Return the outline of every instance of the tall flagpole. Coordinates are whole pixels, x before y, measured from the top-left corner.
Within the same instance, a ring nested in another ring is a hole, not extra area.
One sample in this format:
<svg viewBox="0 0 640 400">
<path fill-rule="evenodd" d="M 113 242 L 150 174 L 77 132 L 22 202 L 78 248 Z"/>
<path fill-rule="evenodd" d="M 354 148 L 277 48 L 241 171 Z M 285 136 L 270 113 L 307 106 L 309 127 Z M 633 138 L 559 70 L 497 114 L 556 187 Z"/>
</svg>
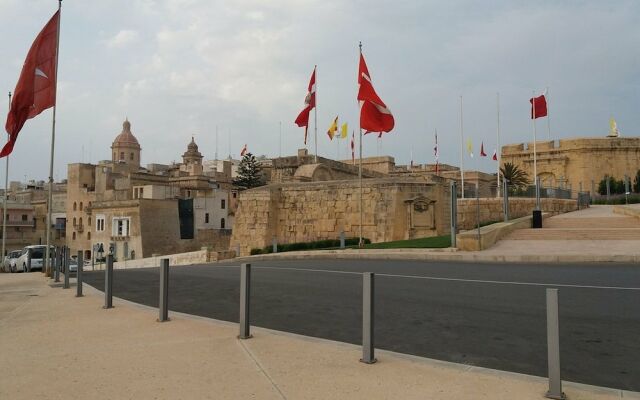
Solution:
<svg viewBox="0 0 640 400">
<path fill-rule="evenodd" d="M 315 76 L 315 90 L 314 94 L 315 98 L 314 113 L 314 134 L 315 156 L 315 161 L 314 161 L 317 165 L 318 161 L 318 152 L 317 131 L 317 105 L 318 101 L 317 88 L 318 87 L 317 82 L 317 65 L 314 66 Z"/>
<path fill-rule="evenodd" d="M 57 28 L 56 54 L 55 79 L 54 104 L 52 118 L 52 129 L 51 142 L 50 159 L 49 182 L 48 195 L 47 214 L 46 240 L 45 263 L 45 270 L 46 276 L 50 276 L 51 272 L 51 264 L 50 249 L 51 233 L 52 211 L 52 199 L 54 164 L 55 134 L 56 119 L 57 97 L 58 68 L 59 58 L 60 24 L 61 26 L 61 6 L 62 0 L 58 0 L 59 6 L 59 16 Z"/>
<path fill-rule="evenodd" d="M 549 96 L 548 91 L 549 93 L 549 88 L 547 87 L 545 91 L 546 95 L 546 100 L 545 98 L 547 105 L 547 122 L 548 134 L 548 138 L 549 142 L 551 140 L 550 123 L 550 113 L 549 100 Z"/>
<path fill-rule="evenodd" d="M 533 145 L 534 163 L 534 178 L 536 198 L 536 205 L 535 209 L 539 211 L 539 205 L 537 201 L 538 199 L 538 193 L 539 187 L 538 189 L 537 168 L 537 157 L 536 144 L 537 140 L 536 135 L 536 126 L 535 122 L 536 118 L 535 103 L 535 91 L 533 91 L 532 102 L 532 107 L 533 113 L 532 117 L 533 125 L 533 131 L 534 141 Z"/>
<path fill-rule="evenodd" d="M 497 161 L 497 184 L 496 197 L 500 197 L 501 188 L 500 169 L 500 157 L 501 159 L 500 152 L 501 152 L 500 145 L 500 99 L 499 92 L 497 92 L 497 134 L 496 155 Z"/>
<path fill-rule="evenodd" d="M 360 213 L 359 236 L 359 248 L 362 248 L 364 244 L 363 241 L 363 198 L 362 175 L 362 148 L 363 150 L 362 141 L 363 137 L 361 123 L 359 123 L 359 128 L 360 132 L 359 137 L 359 198 L 360 206 L 359 204 Z M 361 57 L 362 51 L 362 45 L 359 41 L 359 51 Z"/>
<path fill-rule="evenodd" d="M 8 179 L 9 159 L 9 155 L 7 155 L 6 158 L 5 182 L 5 186 L 3 204 L 3 216 L 2 239 L 2 260 L 4 260 L 5 253 L 6 249 L 6 231 L 7 209 L 8 187 Z M 11 108 L 11 99 L 12 95 L 10 91 L 8 95 L 9 103 L 9 111 Z"/>
<path fill-rule="evenodd" d="M 465 198 L 464 189 L 464 146 L 463 123 L 463 98 L 464 97 L 460 96 L 460 152 L 460 160 L 461 182 L 461 198 L 463 199 Z"/>
</svg>

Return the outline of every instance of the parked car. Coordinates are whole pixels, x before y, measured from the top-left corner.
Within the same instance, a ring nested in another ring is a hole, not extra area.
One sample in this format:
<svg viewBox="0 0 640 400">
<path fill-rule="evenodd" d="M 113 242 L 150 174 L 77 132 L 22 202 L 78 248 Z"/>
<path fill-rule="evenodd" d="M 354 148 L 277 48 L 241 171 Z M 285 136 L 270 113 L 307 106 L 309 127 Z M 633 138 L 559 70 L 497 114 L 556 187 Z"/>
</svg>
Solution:
<svg viewBox="0 0 640 400">
<path fill-rule="evenodd" d="M 3 263 L 3 267 L 6 272 L 15 272 L 16 262 L 16 261 L 21 254 L 22 254 L 22 250 L 16 250 L 9 252 L 5 257 Z"/>
<path fill-rule="evenodd" d="M 31 249 L 31 270 L 42 270 L 43 266 L 46 246 L 42 245 L 35 245 L 31 246 L 27 246 L 22 250 L 21 254 L 18 258 L 15 263 L 15 272 L 19 271 L 23 272 L 27 272 L 29 253 L 29 249 Z M 50 249 L 53 254 L 54 247 L 50 245 Z"/>
</svg>

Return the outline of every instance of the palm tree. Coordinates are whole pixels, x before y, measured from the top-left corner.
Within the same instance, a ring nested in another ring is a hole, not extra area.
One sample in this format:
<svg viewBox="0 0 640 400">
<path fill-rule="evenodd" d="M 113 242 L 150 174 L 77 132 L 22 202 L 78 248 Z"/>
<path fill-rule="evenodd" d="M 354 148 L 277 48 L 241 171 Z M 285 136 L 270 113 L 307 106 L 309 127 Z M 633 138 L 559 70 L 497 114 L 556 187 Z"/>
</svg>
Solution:
<svg viewBox="0 0 640 400">
<path fill-rule="evenodd" d="M 502 176 L 506 179 L 508 184 L 513 188 L 519 189 L 525 187 L 529 184 L 529 181 L 527 173 L 523 171 L 517 166 L 512 163 L 507 162 L 500 170 Z"/>
</svg>

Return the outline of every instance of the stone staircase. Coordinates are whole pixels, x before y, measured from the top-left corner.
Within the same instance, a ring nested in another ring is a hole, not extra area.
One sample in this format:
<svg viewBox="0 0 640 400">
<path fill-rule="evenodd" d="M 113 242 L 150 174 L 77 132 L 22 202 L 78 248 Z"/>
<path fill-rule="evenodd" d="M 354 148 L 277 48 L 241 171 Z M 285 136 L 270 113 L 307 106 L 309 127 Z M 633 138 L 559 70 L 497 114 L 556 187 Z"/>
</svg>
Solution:
<svg viewBox="0 0 640 400">
<path fill-rule="evenodd" d="M 584 218 L 565 218 L 561 215 L 543 220 L 543 229 L 523 229 L 517 230 L 508 235 L 505 240 L 640 240 L 640 220 L 632 217 L 606 217 Z"/>
</svg>

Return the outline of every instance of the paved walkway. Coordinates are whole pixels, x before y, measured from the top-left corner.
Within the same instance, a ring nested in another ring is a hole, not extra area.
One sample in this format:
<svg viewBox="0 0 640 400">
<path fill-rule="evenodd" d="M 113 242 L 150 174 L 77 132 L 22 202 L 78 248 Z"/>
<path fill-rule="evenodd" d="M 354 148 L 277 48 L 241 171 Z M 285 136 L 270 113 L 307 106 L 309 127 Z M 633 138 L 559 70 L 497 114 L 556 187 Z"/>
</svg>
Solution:
<svg viewBox="0 0 640 400">
<path fill-rule="evenodd" d="M 379 362 L 373 365 L 359 364 L 360 349 L 356 346 L 259 329 L 253 329 L 254 338 L 246 341 L 236 340 L 237 325 L 171 313 L 172 322 L 156 323 L 157 310 L 116 300 L 114 309 L 102 310 L 103 294 L 85 286 L 86 297 L 75 299 L 75 288 L 68 290 L 50 286 L 41 273 L 0 275 L 0 362 L 4 370 L 0 377 L 0 399 L 332 399 L 542 399 L 547 386 L 546 379 L 424 359 L 379 351 Z M 564 390 L 570 399 L 640 399 L 639 393 L 565 383 Z"/>
</svg>

